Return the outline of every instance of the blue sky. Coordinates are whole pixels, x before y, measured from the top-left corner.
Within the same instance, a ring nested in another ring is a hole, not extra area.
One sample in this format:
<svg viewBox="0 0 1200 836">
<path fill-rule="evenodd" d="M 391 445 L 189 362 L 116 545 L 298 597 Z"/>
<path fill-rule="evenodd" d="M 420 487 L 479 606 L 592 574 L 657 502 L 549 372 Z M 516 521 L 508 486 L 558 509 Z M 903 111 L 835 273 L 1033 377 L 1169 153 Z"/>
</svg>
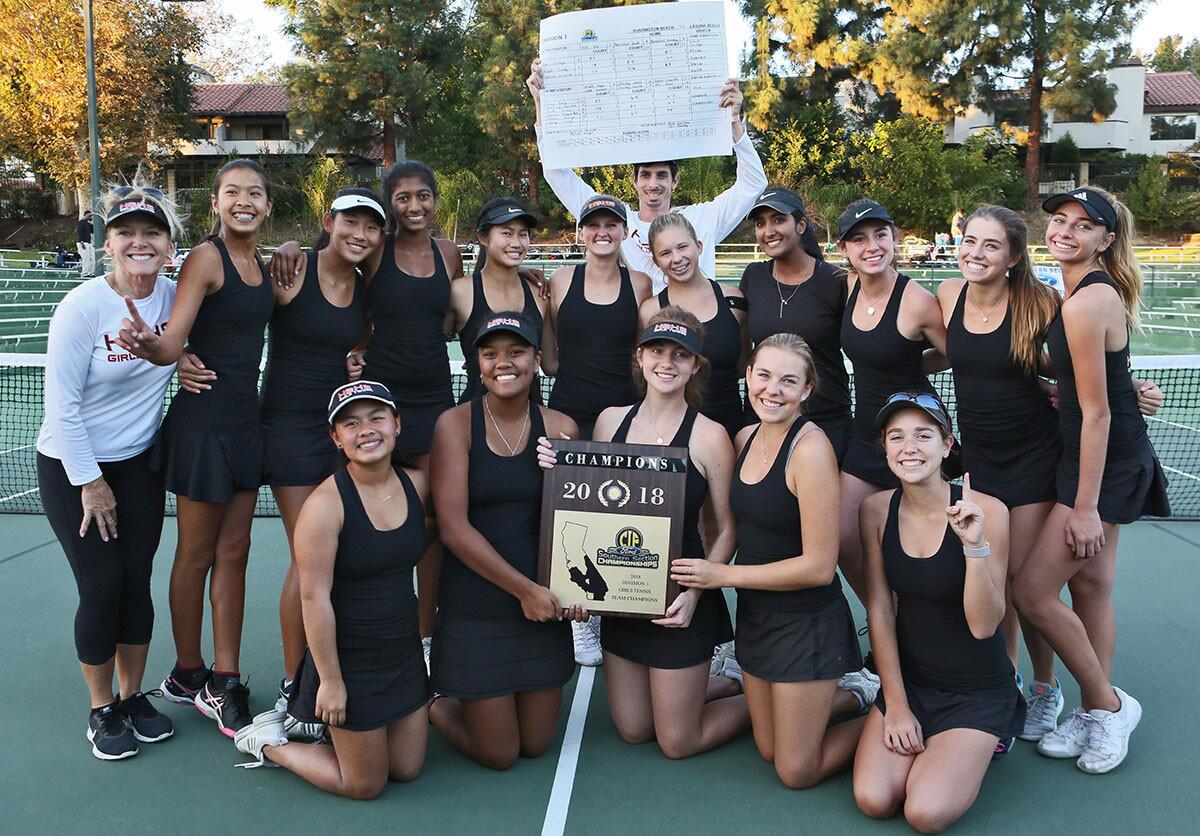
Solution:
<svg viewBox="0 0 1200 836">
<path fill-rule="evenodd" d="M 1134 47 L 1140 51 L 1149 52 L 1162 36 L 1181 33 L 1185 39 L 1200 38 L 1200 15 L 1196 14 L 1196 0 L 1159 0 L 1149 6 L 1134 34 Z M 278 30 L 284 17 L 282 12 L 266 6 L 262 0 L 215 0 L 232 13 L 250 20 L 254 29 L 266 34 L 271 44 L 274 60 L 279 65 L 291 59 L 291 46 Z M 749 39 L 752 31 L 749 23 L 741 17 L 732 0 L 723 0 L 726 7 L 726 18 L 730 44 L 731 67 L 737 61 L 743 46 Z"/>
</svg>

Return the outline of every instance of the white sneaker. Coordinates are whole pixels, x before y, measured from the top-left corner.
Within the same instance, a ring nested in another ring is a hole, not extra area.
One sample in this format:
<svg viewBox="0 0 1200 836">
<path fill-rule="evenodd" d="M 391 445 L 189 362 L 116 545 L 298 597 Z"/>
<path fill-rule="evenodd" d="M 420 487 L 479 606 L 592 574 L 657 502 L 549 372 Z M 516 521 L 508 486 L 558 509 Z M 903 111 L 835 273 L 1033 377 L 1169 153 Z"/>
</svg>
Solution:
<svg viewBox="0 0 1200 836">
<path fill-rule="evenodd" d="M 837 681 L 837 689 L 854 694 L 859 701 L 861 709 L 864 713 L 874 704 L 881 685 L 879 677 L 865 667 L 861 669 L 844 674 Z"/>
<path fill-rule="evenodd" d="M 1073 710 L 1066 720 L 1039 740 L 1037 748 L 1038 753 L 1044 756 L 1054 758 L 1077 758 L 1082 754 L 1087 744 L 1091 726 L 1094 721 L 1092 716 L 1081 707 Z"/>
<path fill-rule="evenodd" d="M 424 661 L 427 673 L 428 676 L 431 669 L 430 665 L 431 653 L 431 644 L 432 640 L 431 636 L 427 636 L 421 639 Z"/>
<path fill-rule="evenodd" d="M 585 622 L 572 622 L 572 628 L 575 660 L 579 665 L 591 667 L 599 666 L 603 663 L 602 651 L 600 643 L 600 616 L 592 616 Z"/>
<path fill-rule="evenodd" d="M 263 747 L 267 745 L 284 745 L 289 742 L 284 730 L 282 717 L 278 711 L 268 711 L 256 716 L 251 724 L 240 729 L 234 736 L 234 744 L 238 750 L 255 758 L 255 761 L 236 765 L 245 768 L 254 768 L 260 766 L 278 766 L 264 758 Z"/>
<path fill-rule="evenodd" d="M 1136 699 L 1114 686 L 1114 691 L 1122 703 L 1118 711 L 1092 710 L 1091 715 L 1094 719 L 1086 745 L 1076 764 L 1080 770 L 1093 774 L 1104 774 L 1118 767 L 1127 756 L 1129 738 L 1141 719 L 1142 711 L 1140 704 Z"/>
<path fill-rule="evenodd" d="M 715 646 L 710 664 L 710 677 L 721 675 L 726 657 L 734 653 L 734 642 L 731 641 Z"/>
<path fill-rule="evenodd" d="M 326 725 L 318 722 L 306 722 L 288 713 L 282 721 L 283 728 L 288 739 L 314 742 L 319 741 L 324 737 Z"/>
<path fill-rule="evenodd" d="M 730 642 L 728 651 L 724 658 L 721 670 L 720 675 L 735 681 L 740 685 L 744 686 L 743 672 L 736 658 L 734 642 Z"/>
<path fill-rule="evenodd" d="M 1023 730 L 1019 738 L 1027 741 L 1038 741 L 1055 729 L 1065 703 L 1058 680 L 1052 685 L 1036 681 L 1030 685 L 1026 702 L 1027 713 Z"/>
</svg>

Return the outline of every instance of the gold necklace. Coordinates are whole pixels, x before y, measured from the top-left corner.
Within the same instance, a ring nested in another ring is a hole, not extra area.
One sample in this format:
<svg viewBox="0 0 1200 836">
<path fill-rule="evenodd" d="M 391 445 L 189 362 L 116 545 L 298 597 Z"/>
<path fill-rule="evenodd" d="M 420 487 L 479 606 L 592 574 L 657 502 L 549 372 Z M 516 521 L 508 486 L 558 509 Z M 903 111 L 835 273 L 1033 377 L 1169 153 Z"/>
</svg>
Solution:
<svg viewBox="0 0 1200 836">
<path fill-rule="evenodd" d="M 650 427 L 656 435 L 656 443 L 660 445 L 664 445 L 668 443 L 664 440 L 666 434 L 661 431 L 645 413 L 639 413 L 638 417 L 642 418 Z"/>
<path fill-rule="evenodd" d="M 874 316 L 876 310 L 875 306 L 877 302 L 889 293 L 894 286 L 894 280 L 885 290 L 873 299 L 869 297 L 867 299 L 868 305 L 867 312 L 869 316 Z M 860 280 L 860 287 L 862 286 L 861 279 Z M 864 296 L 866 291 L 864 287 Z"/>
<path fill-rule="evenodd" d="M 515 445 L 509 443 L 503 433 L 498 422 L 493 413 L 490 407 L 488 395 L 485 395 L 483 400 L 486 412 L 502 442 L 509 451 L 510 457 L 517 455 L 517 448 L 521 443 L 529 423 L 529 408 L 527 407 L 519 434 Z"/>
<path fill-rule="evenodd" d="M 985 312 L 975 299 L 973 299 L 970 292 L 970 287 L 968 284 L 967 291 L 967 298 L 980 314 L 982 318 L 982 322 L 986 324 L 989 323 L 990 316 L 994 314 L 997 308 L 1002 304 L 1006 304 L 1008 300 L 1008 296 L 1007 291 L 999 301 L 992 306 L 991 310 Z"/>
</svg>

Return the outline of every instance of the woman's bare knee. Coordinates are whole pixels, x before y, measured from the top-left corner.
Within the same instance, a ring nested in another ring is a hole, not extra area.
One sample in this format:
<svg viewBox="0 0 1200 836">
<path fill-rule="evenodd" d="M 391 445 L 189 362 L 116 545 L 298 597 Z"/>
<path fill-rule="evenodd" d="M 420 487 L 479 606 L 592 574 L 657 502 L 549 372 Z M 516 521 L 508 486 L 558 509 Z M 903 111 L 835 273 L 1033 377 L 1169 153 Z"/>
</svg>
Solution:
<svg viewBox="0 0 1200 836">
<path fill-rule="evenodd" d="M 856 782 L 854 788 L 854 795 L 857 806 L 867 816 L 877 819 L 888 819 L 894 817 L 898 810 L 903 799 L 892 792 L 881 786 L 875 786 L 865 787 Z"/>
<path fill-rule="evenodd" d="M 390 779 L 402 783 L 407 783 L 413 781 L 420 775 L 423 765 L 423 759 L 421 760 L 415 760 L 394 765 L 390 772 Z"/>
<path fill-rule="evenodd" d="M 346 797 L 357 800 L 370 800 L 380 797 L 386 785 L 386 776 L 383 780 L 375 779 L 352 782 L 345 786 L 343 793 Z"/>
<path fill-rule="evenodd" d="M 790 789 L 804 789 L 817 785 L 821 780 L 820 768 L 815 764 L 802 764 L 796 763 L 784 764 L 777 761 L 775 765 L 776 773 L 783 784 Z"/>
<path fill-rule="evenodd" d="M 667 733 L 658 737 L 659 748 L 666 757 L 674 760 L 687 758 L 697 753 L 698 747 L 693 738 Z"/>
<path fill-rule="evenodd" d="M 618 733 L 623 742 L 634 745 L 640 745 L 650 742 L 655 739 L 654 729 L 652 724 L 648 724 L 616 723 Z"/>
<path fill-rule="evenodd" d="M 516 763 L 520 755 L 520 745 L 514 742 L 512 746 L 496 746 L 479 749 L 474 752 L 474 759 L 482 765 L 496 771 L 507 771 Z"/>
<path fill-rule="evenodd" d="M 904 810 L 905 819 L 914 829 L 922 833 L 939 833 L 947 829 L 960 817 L 961 813 L 936 799 L 922 796 L 908 798 L 905 803 Z"/>
</svg>

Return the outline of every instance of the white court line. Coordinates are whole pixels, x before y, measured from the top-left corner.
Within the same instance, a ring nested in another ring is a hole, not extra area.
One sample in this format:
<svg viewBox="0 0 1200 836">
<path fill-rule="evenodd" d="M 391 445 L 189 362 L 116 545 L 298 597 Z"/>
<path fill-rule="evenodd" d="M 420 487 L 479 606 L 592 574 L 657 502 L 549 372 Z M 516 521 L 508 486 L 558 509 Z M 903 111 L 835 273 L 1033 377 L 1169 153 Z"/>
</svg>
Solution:
<svg viewBox="0 0 1200 836">
<path fill-rule="evenodd" d="M 4 450 L 0 450 L 0 455 L 4 455 L 15 452 L 30 448 L 36 445 L 32 443 L 28 444 L 10 448 Z"/>
<path fill-rule="evenodd" d="M 1200 482 L 1200 476 L 1166 465 L 1162 465 L 1163 469 L 1196 481 Z"/>
<path fill-rule="evenodd" d="M 1146 416 L 1147 420 L 1165 424 L 1177 428 L 1194 432 L 1200 433 L 1200 428 L 1195 427 L 1152 416 Z"/>
<path fill-rule="evenodd" d="M 12 495 L 0 498 L 0 504 L 26 495 L 37 491 L 40 489 L 36 487 Z"/>
<path fill-rule="evenodd" d="M 560 836 L 564 833 L 567 816 L 595 673 L 595 667 L 580 667 L 580 672 L 560 753 L 551 794 L 542 831 L 542 836 Z"/>
</svg>

